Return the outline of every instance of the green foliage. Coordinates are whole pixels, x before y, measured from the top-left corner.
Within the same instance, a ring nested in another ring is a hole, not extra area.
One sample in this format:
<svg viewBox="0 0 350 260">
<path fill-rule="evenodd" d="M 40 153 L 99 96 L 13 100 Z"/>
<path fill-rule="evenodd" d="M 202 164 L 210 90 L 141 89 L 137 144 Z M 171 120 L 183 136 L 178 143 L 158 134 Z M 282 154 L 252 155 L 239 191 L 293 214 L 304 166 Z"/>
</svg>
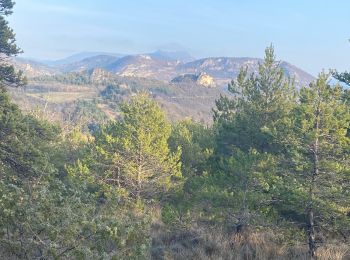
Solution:
<svg viewBox="0 0 350 260">
<path fill-rule="evenodd" d="M 51 125 L 44 122 L 40 122 L 32 117 L 23 115 L 17 106 L 11 103 L 8 96 L 4 90 L 0 90 L 0 161 L 5 170 L 10 172 L 18 177 L 29 179 L 35 176 L 40 176 L 43 172 L 43 168 L 50 170 L 51 166 L 47 162 L 48 156 L 44 153 L 49 151 L 49 145 L 57 133 L 57 129 Z"/>
<path fill-rule="evenodd" d="M 73 108 L 64 110 L 65 114 L 69 115 L 67 120 L 69 120 L 71 125 L 82 128 L 86 132 L 91 128 L 92 130 L 100 124 L 106 123 L 108 119 L 106 115 L 98 106 L 96 101 L 92 100 L 79 100 L 74 103 Z"/>
<path fill-rule="evenodd" d="M 256 149 L 260 152 L 269 152 L 271 151 L 278 152 L 278 148 L 274 142 L 274 138 L 271 134 L 278 128 L 281 121 L 287 117 L 295 99 L 294 94 L 295 87 L 290 79 L 286 79 L 283 72 L 275 58 L 273 46 L 271 46 L 265 50 L 265 58 L 263 63 L 259 65 L 258 74 L 247 75 L 247 68 L 241 70 L 236 80 L 233 80 L 229 85 L 229 91 L 236 96 L 231 100 L 226 97 L 221 97 L 216 103 L 217 108 L 214 111 L 214 119 L 218 127 L 218 141 L 217 150 L 221 153 L 231 155 L 230 150 L 235 146 L 247 152 L 250 148 Z"/>
<path fill-rule="evenodd" d="M 85 72 L 84 73 L 80 72 L 72 72 L 68 73 L 55 75 L 34 77 L 36 78 L 33 79 L 38 82 L 57 82 L 66 84 L 79 85 L 90 85 L 92 82 L 89 74 Z"/>
<path fill-rule="evenodd" d="M 6 22 L 5 16 L 12 14 L 12 10 L 14 3 L 10 0 L 0 0 L 0 56 L 1 54 L 0 63 L 0 88 L 3 88 L 7 86 L 21 86 L 23 83 L 22 73 L 17 73 L 12 65 L 9 65 L 8 61 L 9 57 L 16 55 L 22 51 L 16 46 L 15 39 L 15 35 L 13 31 L 9 26 L 7 20 Z"/>
<path fill-rule="evenodd" d="M 180 165 L 180 152 L 172 153 L 167 145 L 171 132 L 171 128 L 164 115 L 156 103 L 145 94 L 139 94 L 121 105 L 122 119 L 116 122 L 110 122 L 94 133 L 94 140 L 87 143 L 83 156 L 72 165 L 67 167 L 69 181 L 76 184 L 83 184 L 87 192 L 92 192 L 102 201 L 116 201 L 121 205 L 118 211 L 124 211 L 129 216 L 135 216 L 132 222 L 124 224 L 139 229 L 133 233 L 133 238 L 127 246 L 133 246 L 137 252 L 137 245 L 144 249 L 143 253 L 148 252 L 149 244 L 145 243 L 147 239 L 147 233 L 142 233 L 142 230 L 147 230 L 147 219 L 150 214 L 148 204 L 155 201 L 162 194 L 175 187 L 181 178 Z M 137 216 L 143 225 L 137 227 Z M 124 215 L 119 215 L 118 219 L 122 220 Z"/>
<path fill-rule="evenodd" d="M 131 93 L 130 89 L 126 88 L 119 85 L 108 85 L 100 94 L 104 99 L 110 102 L 116 103 L 116 105 L 122 101 L 124 96 Z"/>
<path fill-rule="evenodd" d="M 338 237 L 347 236 L 348 232 L 349 192 L 349 137 L 346 132 L 349 125 L 349 107 L 347 103 L 347 91 L 338 86 L 331 87 L 327 82 L 327 75 L 321 74 L 319 79 L 308 87 L 303 87 L 297 94 L 290 79 L 284 78 L 283 72 L 275 61 L 273 47 L 266 49 L 265 62 L 260 65 L 258 74 L 247 75 L 246 69 L 242 70 L 237 79 L 229 85 L 229 90 L 234 94 L 234 98 L 222 97 L 217 101 L 217 108 L 214 112 L 215 145 L 213 155 L 206 159 L 208 173 L 198 177 L 192 177 L 187 180 L 184 187 L 185 194 L 193 204 L 192 210 L 198 209 L 201 218 L 220 220 L 226 222 L 229 218 L 239 233 L 252 225 L 255 229 L 266 226 L 267 222 L 278 223 L 283 219 L 296 228 L 306 229 L 310 244 L 314 244 L 315 228 L 318 236 L 329 236 L 337 234 Z M 189 131 L 178 131 L 183 140 L 189 140 L 191 136 Z M 191 159 L 191 155 L 185 154 L 187 159 Z M 310 252 L 315 249 L 310 246 Z"/>
<path fill-rule="evenodd" d="M 162 192 L 171 188 L 175 180 L 181 178 L 179 152 L 172 153 L 168 146 L 168 142 L 171 132 L 171 128 L 159 106 L 145 94 L 135 95 L 129 102 L 123 103 L 120 108 L 122 115 L 122 119 L 116 122 L 112 122 L 102 127 L 101 130 L 94 133 L 95 141 L 92 145 L 92 153 L 85 159 L 88 169 L 96 173 L 95 179 L 99 182 L 106 184 L 106 188 L 119 189 L 122 193 L 127 192 L 133 197 L 142 197 L 151 198 Z"/>
<path fill-rule="evenodd" d="M 63 175 L 64 164 L 71 161 L 70 155 L 81 156 L 83 145 L 89 142 L 89 138 L 76 132 L 68 135 L 62 140 L 57 127 L 28 115 L 24 115 L 17 106 L 11 103 L 4 87 L 11 85 L 19 85 L 21 80 L 12 67 L 4 63 L 0 63 L 0 208 L 0 257 L 6 259 L 58 259 L 62 258 L 93 259 L 109 258 L 126 259 L 144 259 L 149 253 L 149 221 L 146 214 L 140 214 L 140 209 L 124 200 L 123 204 L 117 196 L 103 197 L 102 188 L 98 186 L 92 191 L 86 180 L 78 179 L 73 174 Z M 2 16 L 0 20 L 0 52 L 6 58 L 19 52 L 15 45 L 14 35 Z M 10 15 L 13 4 L 12 1 L 0 1 L 0 15 Z"/>
<path fill-rule="evenodd" d="M 199 214 L 201 219 L 215 220 L 234 226 L 255 224 L 256 226 L 265 225 L 268 218 L 274 218 L 274 212 L 273 205 L 275 201 L 274 197 L 277 193 L 281 183 L 281 178 L 276 175 L 275 160 L 273 156 L 266 154 L 260 154 L 253 150 L 248 153 L 243 152 L 237 149 L 232 157 L 222 158 L 216 163 L 216 167 L 211 169 L 209 173 L 203 175 L 190 178 L 186 181 L 184 188 L 185 195 L 190 197 L 185 199 L 191 203 L 190 209 Z"/>
<path fill-rule="evenodd" d="M 54 165 L 49 161 L 59 159 L 56 153 L 49 152 L 58 146 L 52 142 L 58 138 L 56 129 L 49 125 L 22 114 L 15 105 L 11 104 L 6 94 L 2 92 L 1 96 L 0 117 L 0 163 L 1 176 L 0 181 L 0 205 L 3 210 L 0 213 L 0 253 L 1 257 L 34 258 L 50 257 L 57 258 L 78 256 L 82 258 L 94 258 L 104 256 L 114 256 L 120 258 L 139 257 L 143 258 L 147 254 L 149 245 L 147 241 L 148 225 L 147 218 L 131 213 L 132 205 L 118 204 L 116 198 L 112 198 L 101 200 L 98 190 L 94 192 L 88 191 L 86 183 L 70 177 L 66 183 L 59 179 Z"/>
<path fill-rule="evenodd" d="M 130 211 L 131 207 L 125 208 L 112 201 L 106 201 L 102 204 L 96 203 L 97 199 L 94 195 L 82 190 L 76 185 L 68 187 L 57 181 L 46 181 L 42 180 L 31 188 L 30 194 L 25 190 L 7 186 L 6 188 L 2 187 L 1 203 L 7 209 L 1 217 L 2 223 L 2 250 L 6 256 L 16 255 L 20 258 L 61 257 L 72 257 L 78 254 L 84 258 L 92 258 L 104 256 L 114 256 L 125 257 L 140 253 L 143 246 L 148 249 L 147 240 L 144 236 L 147 232 L 147 222 L 141 218 L 132 216 Z"/>
<path fill-rule="evenodd" d="M 290 201 L 292 205 L 285 201 L 283 207 L 299 208 L 299 215 L 304 213 L 300 210 L 302 206 L 306 204 L 308 209 L 310 208 L 315 211 L 314 213 L 317 220 L 317 226 L 323 226 L 323 230 L 327 230 L 334 233 L 339 232 L 348 233 L 349 229 L 344 226 L 344 221 L 350 222 L 347 214 L 350 208 L 349 199 L 350 190 L 349 189 L 349 147 L 350 141 L 347 131 L 350 121 L 350 110 L 343 98 L 343 94 L 344 90 L 338 85 L 332 86 L 327 83 L 328 75 L 322 73 L 315 83 L 311 83 L 309 87 L 305 87 L 300 90 L 300 101 L 293 111 L 292 134 L 287 140 L 289 145 L 288 154 L 288 162 L 289 168 L 284 169 L 294 175 L 294 186 L 299 187 L 290 193 L 293 197 L 297 196 L 298 200 L 293 199 L 299 204 L 293 206 L 293 200 Z M 291 183 L 289 177 L 287 182 Z"/>
<path fill-rule="evenodd" d="M 339 72 L 334 72 L 333 75 L 335 78 L 341 82 L 346 83 L 344 84 L 350 85 L 350 74 L 349 72 L 337 73 Z"/>
<path fill-rule="evenodd" d="M 110 74 L 98 83 L 107 87 L 100 94 L 104 101 L 112 103 L 120 116 L 117 121 L 106 122 L 106 117 L 94 101 L 78 101 L 73 111 L 69 111 L 72 120 L 82 123 L 64 131 L 54 125 L 30 115 L 25 115 L 10 100 L 4 87 L 22 85 L 21 77 L 5 60 L 20 51 L 15 44 L 14 34 L 4 17 L 12 13 L 13 4 L 12 0 L 0 0 L 0 55 L 6 57 L 0 63 L 0 258 L 9 259 L 150 259 L 151 247 L 156 245 L 156 228 L 173 231 L 195 227 L 200 223 L 216 227 L 229 227 L 225 250 L 232 251 L 237 244 L 248 247 L 254 243 L 242 245 L 242 241 L 263 230 L 278 229 L 279 244 L 296 245 L 307 236 L 311 255 L 315 254 L 316 242 L 325 242 L 329 237 L 346 240 L 350 235 L 350 143 L 349 126 L 350 122 L 349 91 L 327 83 L 328 75 L 321 74 L 315 82 L 297 92 L 291 79 L 286 78 L 275 57 L 272 45 L 266 49 L 264 62 L 259 65 L 258 74 L 247 75 L 247 69 L 242 69 L 237 79 L 228 84 L 232 97 L 222 96 L 216 103 L 214 126 L 210 127 L 187 120 L 170 125 L 159 105 L 145 93 L 132 94 L 142 89 L 166 96 L 182 89 L 178 85 L 166 90 L 160 83 L 151 80 L 143 85 L 135 78 L 120 79 Z M 35 79 L 44 81 L 57 80 L 67 84 L 90 85 L 94 80 L 88 72 Z M 180 239 L 187 246 L 193 244 L 202 245 L 203 241 L 197 236 L 192 240 L 191 235 Z M 348 73 L 335 74 L 339 80 L 348 84 Z M 207 257 L 218 249 L 207 244 L 205 251 Z M 95 123 L 94 129 L 82 128 L 88 123 Z M 132 97 L 125 102 L 125 95 Z M 158 216 L 155 208 L 161 208 Z M 230 241 L 232 232 L 236 235 Z"/>
<path fill-rule="evenodd" d="M 11 0 L 2 0 L 0 3 L 0 15 L 8 16 L 8 15 L 12 14 L 12 10 L 14 6 L 14 2 Z"/>
<path fill-rule="evenodd" d="M 210 158 L 209 187 L 214 188 L 223 194 L 232 194 L 230 200 L 223 196 L 223 200 L 234 202 L 227 205 L 233 214 L 233 222 L 237 229 L 242 229 L 254 222 L 256 226 L 262 225 L 264 221 L 257 220 L 268 217 L 273 220 L 277 215 L 273 206 L 279 201 L 280 190 L 282 179 L 279 170 L 279 157 L 285 148 L 284 143 L 280 142 L 288 133 L 289 113 L 293 108 L 296 100 L 293 82 L 285 77 L 283 72 L 275 58 L 273 47 L 266 48 L 264 62 L 259 65 L 258 74 L 247 75 L 247 69 L 242 69 L 237 79 L 229 83 L 229 91 L 234 94 L 234 98 L 222 97 L 216 103 L 217 107 L 214 111 L 215 129 L 215 141 L 214 155 Z M 202 186 L 200 189 L 205 190 Z"/>
<path fill-rule="evenodd" d="M 185 176 L 190 176 L 199 175 L 206 171 L 207 166 L 207 162 L 212 153 L 214 145 L 213 139 L 214 135 L 212 128 L 206 127 L 199 123 L 194 122 L 190 120 L 184 120 L 174 124 L 171 136 L 169 140 L 169 144 L 171 148 L 175 153 L 179 146 L 182 151 L 181 159 L 182 165 L 182 171 Z"/>
</svg>

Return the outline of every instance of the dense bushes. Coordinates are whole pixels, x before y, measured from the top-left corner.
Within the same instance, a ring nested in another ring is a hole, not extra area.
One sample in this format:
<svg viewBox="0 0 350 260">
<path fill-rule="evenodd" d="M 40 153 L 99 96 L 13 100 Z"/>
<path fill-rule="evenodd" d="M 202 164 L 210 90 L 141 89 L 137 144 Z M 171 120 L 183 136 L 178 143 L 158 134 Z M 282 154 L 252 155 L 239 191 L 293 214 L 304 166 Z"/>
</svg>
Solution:
<svg viewBox="0 0 350 260">
<path fill-rule="evenodd" d="M 275 58 L 273 48 L 269 47 L 257 74 L 248 75 L 245 68 L 229 86 L 231 97 L 223 96 L 217 101 L 213 126 L 207 126 L 188 120 L 170 124 L 160 106 L 145 93 L 136 94 L 126 101 L 118 96 L 126 89 L 116 86 L 108 86 L 101 94 L 110 102 L 117 102 L 118 119 L 107 122 L 93 103 L 80 102 L 73 114 L 81 124 L 65 129 L 34 116 L 24 114 L 10 100 L 6 91 L 7 86 L 22 85 L 22 76 L 4 61 L 0 66 L 0 257 L 6 259 L 273 259 L 299 258 L 340 259 L 349 257 L 350 217 L 350 145 L 349 126 L 350 120 L 349 91 L 338 85 L 329 85 L 327 74 L 321 73 L 317 80 L 297 91 L 291 79 L 286 79 Z M 11 13 L 12 1 L 0 1 L 0 29 L 8 39 L 0 41 L 1 49 L 5 59 L 20 52 L 14 43 L 14 34 L 3 17 Z M 89 79 L 72 73 L 71 77 L 59 79 L 76 84 L 90 84 Z M 342 82 L 349 83 L 349 75 L 345 73 L 336 75 Z M 95 123 L 93 129 L 86 127 L 86 118 Z"/>
</svg>

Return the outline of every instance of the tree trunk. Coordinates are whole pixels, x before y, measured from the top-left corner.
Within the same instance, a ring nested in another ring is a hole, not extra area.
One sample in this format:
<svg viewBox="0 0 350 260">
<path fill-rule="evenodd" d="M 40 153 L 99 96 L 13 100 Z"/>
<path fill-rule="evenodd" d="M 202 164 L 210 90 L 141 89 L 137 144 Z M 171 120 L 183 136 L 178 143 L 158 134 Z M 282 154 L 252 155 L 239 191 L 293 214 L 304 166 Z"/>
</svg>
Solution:
<svg viewBox="0 0 350 260">
<path fill-rule="evenodd" d="M 319 153 L 319 122 L 320 110 L 321 109 L 317 108 L 316 113 L 316 120 L 315 127 L 316 135 L 315 140 L 313 146 L 313 169 L 310 186 L 309 193 L 309 198 L 308 221 L 308 237 L 309 253 L 312 259 L 316 259 L 317 258 L 316 253 L 317 246 L 316 248 L 315 234 L 314 211 L 314 198 L 315 194 L 314 193 L 316 177 L 318 176 L 319 172 L 319 157 L 318 159 Z"/>
<path fill-rule="evenodd" d="M 138 161 L 137 178 L 137 198 L 140 198 L 140 195 L 142 187 L 142 179 L 141 181 L 142 175 L 142 170 L 143 172 L 142 165 L 142 150 L 141 150 L 142 145 L 143 144 L 139 143 L 138 152 Z"/>
<path fill-rule="evenodd" d="M 313 209 L 314 208 L 310 207 L 308 215 L 308 222 L 309 220 L 308 229 L 308 237 L 309 253 L 312 259 L 316 259 L 316 246 L 315 237 L 314 220 L 314 214 Z"/>
<path fill-rule="evenodd" d="M 138 166 L 137 179 L 137 197 L 140 198 L 141 186 L 141 180 L 142 166 L 140 165 Z"/>
<path fill-rule="evenodd" d="M 248 177 L 246 176 L 245 175 L 244 191 L 242 203 L 239 218 L 238 217 L 238 222 L 236 225 L 236 233 L 239 234 L 245 234 L 247 230 L 247 226 L 249 222 L 249 209 L 247 201 L 248 185 Z"/>
</svg>

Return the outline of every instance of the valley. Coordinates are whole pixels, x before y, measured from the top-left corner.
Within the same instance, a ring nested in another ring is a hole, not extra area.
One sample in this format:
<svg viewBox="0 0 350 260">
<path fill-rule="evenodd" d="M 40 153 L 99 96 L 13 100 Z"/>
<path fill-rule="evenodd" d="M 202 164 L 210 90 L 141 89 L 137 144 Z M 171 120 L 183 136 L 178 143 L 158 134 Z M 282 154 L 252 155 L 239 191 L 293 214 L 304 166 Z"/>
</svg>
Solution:
<svg viewBox="0 0 350 260">
<path fill-rule="evenodd" d="M 32 110 L 43 106 L 53 114 L 57 121 L 66 121 L 70 116 L 68 111 L 76 109 L 80 101 L 84 101 L 94 108 L 89 112 L 98 111 L 112 119 L 115 115 L 116 102 L 130 98 L 135 93 L 144 91 L 149 92 L 156 101 L 160 103 L 166 112 L 168 118 L 172 121 L 187 118 L 208 123 L 212 121 L 212 109 L 220 95 L 230 95 L 227 89 L 227 84 L 238 75 L 240 68 L 247 68 L 249 73 L 257 73 L 258 65 L 262 60 L 255 58 L 233 58 L 225 57 L 196 59 L 186 52 L 169 52 L 159 50 L 151 54 L 128 55 L 91 52 L 93 53 L 80 53 L 64 59 L 55 61 L 36 61 L 20 58 L 14 58 L 13 62 L 17 70 L 23 71 L 28 81 L 27 87 L 23 90 L 13 89 L 12 94 L 15 101 L 25 110 Z M 298 86 L 308 85 L 314 78 L 312 75 L 286 62 L 282 61 L 279 66 L 284 70 L 286 76 L 293 78 Z M 101 94 L 107 87 L 115 86 L 116 93 Z"/>
</svg>

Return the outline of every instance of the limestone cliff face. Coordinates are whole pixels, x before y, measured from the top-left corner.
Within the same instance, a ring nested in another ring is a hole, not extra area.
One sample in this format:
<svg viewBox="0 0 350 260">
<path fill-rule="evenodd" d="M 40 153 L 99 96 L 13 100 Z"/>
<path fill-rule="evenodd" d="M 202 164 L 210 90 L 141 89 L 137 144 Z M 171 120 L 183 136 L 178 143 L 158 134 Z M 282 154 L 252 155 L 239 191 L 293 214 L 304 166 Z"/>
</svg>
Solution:
<svg viewBox="0 0 350 260">
<path fill-rule="evenodd" d="M 113 74 L 103 69 L 99 68 L 96 68 L 90 71 L 90 78 L 92 82 L 97 83 L 101 83 L 105 80 L 107 80 L 112 77 L 113 77 Z"/>
<path fill-rule="evenodd" d="M 197 84 L 207 87 L 216 87 L 216 84 L 214 78 L 209 75 L 205 73 L 202 73 L 198 75 Z"/>
<path fill-rule="evenodd" d="M 205 73 L 200 73 L 198 74 L 185 74 L 174 78 L 171 82 L 172 83 L 192 83 L 206 87 L 216 87 L 216 83 L 213 77 Z"/>
</svg>

